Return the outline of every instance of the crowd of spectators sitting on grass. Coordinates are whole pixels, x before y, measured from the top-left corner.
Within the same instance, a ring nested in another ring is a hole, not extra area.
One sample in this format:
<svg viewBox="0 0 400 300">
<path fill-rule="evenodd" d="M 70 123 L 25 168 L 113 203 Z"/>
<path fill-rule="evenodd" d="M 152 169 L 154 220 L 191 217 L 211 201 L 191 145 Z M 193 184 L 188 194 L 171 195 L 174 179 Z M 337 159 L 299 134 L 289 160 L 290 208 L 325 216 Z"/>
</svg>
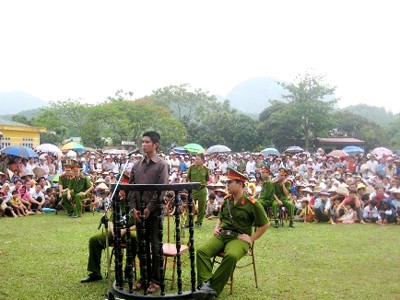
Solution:
<svg viewBox="0 0 400 300">
<path fill-rule="evenodd" d="M 400 223 L 400 158 L 394 155 L 377 157 L 372 154 L 341 157 L 326 156 L 321 148 L 314 154 L 306 152 L 267 157 L 260 153 L 213 154 L 205 156 L 205 164 L 209 168 L 211 176 L 207 186 L 208 190 L 207 219 L 215 217 L 226 193 L 224 179 L 228 166 L 246 174 L 249 179 L 247 186 L 247 192 L 257 200 L 260 196 L 262 185 L 265 180 L 261 173 L 263 167 L 270 171 L 269 177 L 275 182 L 281 168 L 287 170 L 288 175 L 286 179 L 290 184 L 290 200 L 296 208 L 295 221 L 309 222 L 350 223 L 374 223 L 381 224 Z M 121 183 L 127 183 L 130 171 L 136 161 L 142 158 L 140 154 L 126 156 L 122 154 L 114 155 L 85 152 L 73 158 L 65 156 L 39 153 L 39 158 L 26 159 L 2 154 L 0 158 L 0 216 L 23 217 L 50 211 L 58 211 L 63 209 L 58 181 L 64 172 L 67 165 L 79 165 L 83 174 L 89 178 L 94 188 L 84 201 L 83 210 L 100 211 L 110 203 L 110 193 L 109 184 L 117 182 L 121 176 Z M 193 155 L 172 152 L 160 155 L 169 163 L 170 183 L 186 182 L 186 172 L 194 159 Z"/>
</svg>

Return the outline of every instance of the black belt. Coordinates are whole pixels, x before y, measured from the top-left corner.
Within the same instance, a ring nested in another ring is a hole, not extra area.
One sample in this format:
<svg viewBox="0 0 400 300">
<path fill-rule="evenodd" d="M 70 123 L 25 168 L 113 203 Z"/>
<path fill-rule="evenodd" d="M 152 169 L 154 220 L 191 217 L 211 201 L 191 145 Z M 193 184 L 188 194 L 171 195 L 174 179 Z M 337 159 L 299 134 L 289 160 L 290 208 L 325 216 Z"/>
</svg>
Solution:
<svg viewBox="0 0 400 300">
<path fill-rule="evenodd" d="M 231 230 L 227 230 L 221 229 L 220 234 L 226 236 L 238 237 L 238 236 L 240 233 L 236 231 Z"/>
</svg>

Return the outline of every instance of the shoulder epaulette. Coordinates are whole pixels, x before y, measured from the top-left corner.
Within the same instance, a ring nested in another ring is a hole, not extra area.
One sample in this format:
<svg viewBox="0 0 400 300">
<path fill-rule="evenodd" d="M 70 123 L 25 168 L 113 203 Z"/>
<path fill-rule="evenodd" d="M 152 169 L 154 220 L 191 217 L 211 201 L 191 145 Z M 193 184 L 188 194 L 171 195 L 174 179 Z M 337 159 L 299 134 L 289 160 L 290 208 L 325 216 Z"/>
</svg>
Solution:
<svg viewBox="0 0 400 300">
<path fill-rule="evenodd" d="M 250 196 L 246 198 L 253 204 L 255 204 L 257 200 Z"/>
</svg>

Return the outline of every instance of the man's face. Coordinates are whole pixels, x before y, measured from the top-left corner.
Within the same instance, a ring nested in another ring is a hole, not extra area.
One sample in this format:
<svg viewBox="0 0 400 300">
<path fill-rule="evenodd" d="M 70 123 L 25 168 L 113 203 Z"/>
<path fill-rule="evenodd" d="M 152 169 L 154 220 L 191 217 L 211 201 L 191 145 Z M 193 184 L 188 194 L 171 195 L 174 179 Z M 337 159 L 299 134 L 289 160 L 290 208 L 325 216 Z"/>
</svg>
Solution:
<svg viewBox="0 0 400 300">
<path fill-rule="evenodd" d="M 156 152 L 157 148 L 157 144 L 155 144 L 151 141 L 150 137 L 146 136 L 145 135 L 142 139 L 142 149 L 144 153 L 149 153 Z"/>
<path fill-rule="evenodd" d="M 39 192 L 41 190 L 41 186 L 39 185 L 37 185 L 36 188 L 36 192 Z"/>
<path fill-rule="evenodd" d="M 269 178 L 269 174 L 271 174 L 267 171 L 262 170 L 261 173 L 262 177 L 265 179 Z"/>
<path fill-rule="evenodd" d="M 227 182 L 226 180 L 227 187 L 229 192 L 231 193 L 235 193 L 241 189 L 242 187 L 241 183 L 235 180 L 228 180 Z"/>
<path fill-rule="evenodd" d="M 201 158 L 200 156 L 196 156 L 195 160 L 195 164 L 198 166 L 202 166 L 204 163 L 204 162 Z"/>
</svg>

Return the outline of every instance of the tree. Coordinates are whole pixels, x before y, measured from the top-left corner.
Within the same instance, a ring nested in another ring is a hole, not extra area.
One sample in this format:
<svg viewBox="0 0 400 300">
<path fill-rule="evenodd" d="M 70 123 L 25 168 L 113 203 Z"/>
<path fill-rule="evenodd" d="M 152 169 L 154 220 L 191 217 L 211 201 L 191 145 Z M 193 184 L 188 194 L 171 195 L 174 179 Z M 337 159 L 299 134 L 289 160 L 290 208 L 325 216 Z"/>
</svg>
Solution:
<svg viewBox="0 0 400 300">
<path fill-rule="evenodd" d="M 32 126 L 32 124 L 31 120 L 27 120 L 29 119 L 25 116 L 20 114 L 17 114 L 12 116 L 12 121 L 20 123 L 27 125 Z"/>
<path fill-rule="evenodd" d="M 264 127 L 270 130 L 273 141 L 282 146 L 286 146 L 284 141 L 288 139 L 290 144 L 297 140 L 304 138 L 305 149 L 309 149 L 310 139 L 319 136 L 323 136 L 327 135 L 332 125 L 331 113 L 337 100 L 331 96 L 334 94 L 335 88 L 324 83 L 324 76 L 320 75 L 312 75 L 307 72 L 302 76 L 297 78 L 295 82 L 289 84 L 281 82 L 279 84 L 288 92 L 282 96 L 283 100 L 276 100 L 270 101 L 272 106 L 263 111 L 260 116 L 260 121 L 264 121 Z"/>
<path fill-rule="evenodd" d="M 384 131 L 382 127 L 375 123 L 369 121 L 363 117 L 350 112 L 345 109 L 343 110 L 335 111 L 333 115 L 334 123 L 333 128 L 334 128 L 343 135 L 348 136 L 354 137 L 359 139 L 365 141 L 365 148 L 370 150 L 376 147 L 381 146 L 387 146 L 388 142 L 387 134 Z"/>
<path fill-rule="evenodd" d="M 400 114 L 397 114 L 391 122 L 385 127 L 385 131 L 388 137 L 390 137 L 390 148 L 393 149 L 400 149 Z"/>
</svg>

